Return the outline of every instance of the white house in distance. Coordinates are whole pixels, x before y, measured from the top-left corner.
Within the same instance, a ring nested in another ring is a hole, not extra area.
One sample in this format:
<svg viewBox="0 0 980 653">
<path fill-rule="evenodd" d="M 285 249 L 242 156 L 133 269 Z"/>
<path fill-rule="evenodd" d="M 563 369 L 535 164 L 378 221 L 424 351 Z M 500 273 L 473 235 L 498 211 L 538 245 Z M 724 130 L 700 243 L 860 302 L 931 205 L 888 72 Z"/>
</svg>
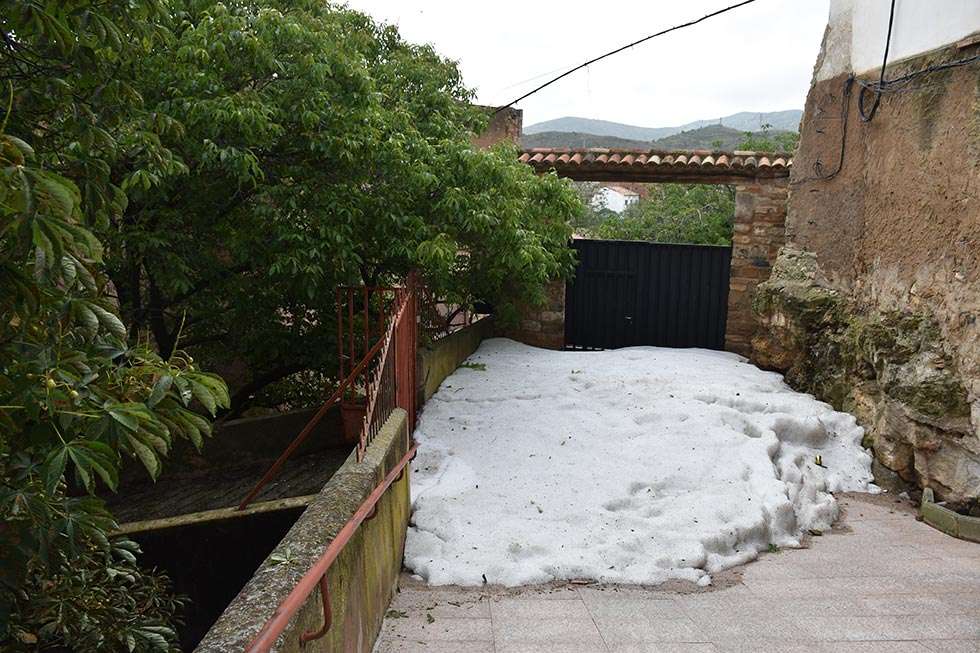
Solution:
<svg viewBox="0 0 980 653">
<path fill-rule="evenodd" d="M 606 208 L 617 213 L 621 213 L 629 206 L 637 202 L 640 196 L 637 192 L 621 186 L 614 185 L 600 187 L 593 196 L 592 203 L 594 209 Z"/>
</svg>

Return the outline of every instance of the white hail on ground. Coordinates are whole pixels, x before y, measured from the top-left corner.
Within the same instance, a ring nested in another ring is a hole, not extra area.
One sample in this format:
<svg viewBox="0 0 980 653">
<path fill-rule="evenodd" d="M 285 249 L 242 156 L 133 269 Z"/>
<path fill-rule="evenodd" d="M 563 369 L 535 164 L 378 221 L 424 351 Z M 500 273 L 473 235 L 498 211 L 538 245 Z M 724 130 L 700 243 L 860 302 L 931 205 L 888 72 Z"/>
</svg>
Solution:
<svg viewBox="0 0 980 653">
<path fill-rule="evenodd" d="M 827 529 L 838 515 L 834 491 L 876 491 L 870 471 L 871 456 L 860 445 L 863 433 L 853 417 L 789 388 L 778 374 L 765 372 L 731 353 L 642 347 L 600 352 L 558 352 L 533 348 L 503 339 L 486 340 L 469 362 L 445 380 L 422 413 L 416 436 L 421 446 L 413 467 L 413 516 L 406 543 L 405 565 L 432 584 L 477 585 L 486 582 L 511 586 L 561 579 L 586 579 L 622 583 L 657 583 L 674 577 L 709 584 L 710 574 L 751 560 L 771 545 L 792 548 L 807 529 Z"/>
</svg>

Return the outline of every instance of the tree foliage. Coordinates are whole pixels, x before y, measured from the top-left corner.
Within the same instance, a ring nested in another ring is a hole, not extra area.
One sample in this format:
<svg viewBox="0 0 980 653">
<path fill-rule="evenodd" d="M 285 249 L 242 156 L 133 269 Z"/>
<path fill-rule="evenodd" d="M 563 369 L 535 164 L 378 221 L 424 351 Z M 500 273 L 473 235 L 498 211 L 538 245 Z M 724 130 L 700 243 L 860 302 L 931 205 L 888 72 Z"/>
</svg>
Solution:
<svg viewBox="0 0 980 653">
<path fill-rule="evenodd" d="M 798 132 L 780 131 L 773 131 L 772 126 L 764 123 L 760 132 L 745 132 L 741 141 L 735 149 L 762 152 L 774 152 L 789 153 L 794 152 L 799 143 L 800 136 Z"/>
<path fill-rule="evenodd" d="M 143 339 L 129 340 L 104 271 L 103 244 L 93 233 L 126 212 L 125 186 L 112 182 L 110 163 L 124 157 L 148 167 L 167 164 L 139 144 L 153 139 L 138 94 L 126 80 L 126 62 L 144 55 L 159 38 L 160 7 L 154 2 L 77 2 L 8 2 L 0 24 L 5 44 L 0 49 L 0 77 L 6 101 L 0 135 L 0 554 L 0 637 L 4 650 L 68 647 L 76 651 L 167 651 L 175 649 L 174 614 L 181 601 L 170 596 L 165 577 L 138 569 L 134 542 L 109 535 L 117 527 L 96 493 L 99 486 L 116 489 L 124 460 L 138 461 L 154 479 L 175 440 L 186 439 L 200 446 L 212 427 L 199 408 L 213 414 L 228 403 L 227 388 L 218 377 L 198 370 L 189 356 L 174 350 L 158 353 Z"/>
<path fill-rule="evenodd" d="M 594 235 L 600 239 L 637 240 L 666 243 L 681 243 L 727 245 L 731 240 L 734 211 L 734 188 L 721 185 L 655 184 L 648 187 L 649 195 L 626 208 L 622 215 L 608 217 L 595 228 Z"/>
<path fill-rule="evenodd" d="M 244 364 L 232 402 L 240 409 L 267 383 L 307 370 L 334 371 L 334 286 L 344 283 L 388 284 L 416 266 L 437 292 L 457 301 L 491 299 L 506 318 L 513 303 L 538 297 L 545 282 L 570 268 L 567 221 L 581 206 L 567 185 L 553 176 L 536 177 L 507 146 L 485 152 L 472 149 L 469 137 L 487 121 L 483 111 L 473 107 L 456 66 L 428 47 L 405 43 L 393 27 L 376 24 L 363 15 L 319 1 L 176 1 L 171 36 L 133 64 L 133 84 L 144 101 L 145 114 L 131 132 L 150 125 L 155 138 L 141 141 L 142 151 L 153 151 L 154 165 L 135 164 L 129 156 L 113 160 L 110 175 L 129 194 L 129 205 L 105 225 L 109 270 L 133 333 L 149 332 L 158 351 L 169 351 L 181 333 L 181 346 L 221 369 Z"/>
</svg>

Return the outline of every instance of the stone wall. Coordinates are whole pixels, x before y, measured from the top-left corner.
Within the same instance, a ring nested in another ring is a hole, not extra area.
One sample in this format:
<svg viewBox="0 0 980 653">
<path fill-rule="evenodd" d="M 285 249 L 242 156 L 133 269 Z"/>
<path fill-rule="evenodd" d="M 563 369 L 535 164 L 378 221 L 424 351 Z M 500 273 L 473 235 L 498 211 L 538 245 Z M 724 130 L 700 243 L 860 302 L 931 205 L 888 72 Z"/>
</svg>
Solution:
<svg viewBox="0 0 980 653">
<path fill-rule="evenodd" d="M 520 311 L 520 319 L 516 324 L 509 326 L 498 326 L 496 336 L 509 338 L 532 346 L 549 349 L 564 349 L 565 283 L 562 279 L 551 283 L 546 290 L 546 302 L 541 306 L 525 306 Z"/>
<path fill-rule="evenodd" d="M 244 650 L 299 580 L 315 562 L 364 500 L 407 451 L 409 432 L 405 410 L 396 409 L 367 449 L 363 462 L 357 462 L 354 453 L 331 479 L 225 611 L 195 650 L 199 653 L 224 653 Z M 328 572 L 333 625 L 324 637 L 301 646 L 300 633 L 318 630 L 324 621 L 319 591 L 311 594 L 272 649 L 277 652 L 322 652 L 367 653 L 371 651 L 396 585 L 401 567 L 405 535 L 410 513 L 409 473 L 393 484 L 378 503 L 376 516 L 361 525 Z M 237 542 L 224 542 L 224 546 L 235 547 Z"/>
<path fill-rule="evenodd" d="M 762 327 L 753 340 L 753 355 L 759 363 L 787 372 L 790 382 L 854 413 L 868 430 L 866 442 L 875 452 L 880 478 L 932 487 L 941 499 L 968 502 L 980 496 L 980 241 L 980 66 L 974 64 L 925 74 L 898 93 L 884 94 L 875 118 L 867 123 L 857 117 L 857 85 L 847 97 L 847 73 L 819 80 L 810 89 L 803 122 L 800 147 L 794 161 L 787 226 L 788 246 L 780 256 L 773 279 L 761 287 L 757 305 Z M 888 67 L 889 78 L 978 53 L 976 41 L 927 53 Z M 826 49 L 836 43 L 833 24 L 828 30 L 817 71 L 835 55 Z"/>
<path fill-rule="evenodd" d="M 443 380 L 457 369 L 461 363 L 474 353 L 484 339 L 492 336 L 494 328 L 493 317 L 487 316 L 474 323 L 419 349 L 419 368 L 417 376 L 419 387 L 418 405 L 422 406 L 437 391 Z"/>
<path fill-rule="evenodd" d="M 498 112 L 494 107 L 482 107 L 490 116 L 490 120 L 486 129 L 472 140 L 475 146 L 482 148 L 489 147 L 501 141 L 508 141 L 518 143 L 522 134 L 522 110 L 510 107 Z"/>
<path fill-rule="evenodd" d="M 735 209 L 725 345 L 726 350 L 748 356 L 751 351 L 751 341 L 757 326 L 752 310 L 752 302 L 757 285 L 769 277 L 772 265 L 785 239 L 785 222 L 787 207 L 788 184 L 786 179 L 768 179 L 736 185 L 736 208 Z"/>
</svg>

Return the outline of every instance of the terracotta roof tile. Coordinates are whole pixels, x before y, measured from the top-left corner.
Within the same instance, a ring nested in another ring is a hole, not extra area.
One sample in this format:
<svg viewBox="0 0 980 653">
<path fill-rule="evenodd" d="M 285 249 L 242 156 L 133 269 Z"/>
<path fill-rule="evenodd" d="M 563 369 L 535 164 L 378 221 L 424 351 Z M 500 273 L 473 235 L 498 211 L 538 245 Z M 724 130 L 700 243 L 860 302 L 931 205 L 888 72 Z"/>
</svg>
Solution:
<svg viewBox="0 0 980 653">
<path fill-rule="evenodd" d="M 735 151 L 731 152 L 704 150 L 677 151 L 637 150 L 601 148 L 528 148 L 520 153 L 519 160 L 539 168 L 554 167 L 560 173 L 575 174 L 577 170 L 614 174 L 618 170 L 632 174 L 650 174 L 668 177 L 672 174 L 719 176 L 723 176 L 727 173 L 739 176 L 787 176 L 793 161 L 790 154 L 747 151 Z"/>
</svg>

